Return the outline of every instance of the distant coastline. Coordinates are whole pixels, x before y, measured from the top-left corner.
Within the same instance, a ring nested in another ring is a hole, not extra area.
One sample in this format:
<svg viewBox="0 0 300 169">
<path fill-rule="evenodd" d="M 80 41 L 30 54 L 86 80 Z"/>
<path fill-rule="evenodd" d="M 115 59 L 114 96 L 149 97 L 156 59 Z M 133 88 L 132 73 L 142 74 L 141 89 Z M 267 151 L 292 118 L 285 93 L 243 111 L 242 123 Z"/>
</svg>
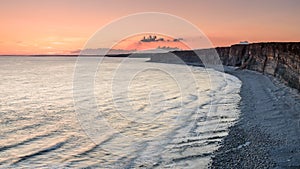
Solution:
<svg viewBox="0 0 300 169">
<path fill-rule="evenodd" d="M 131 55 L 131 53 L 129 54 L 117 54 L 101 55 L 79 55 L 81 54 L 76 55 L 72 54 L 73 55 L 64 55 L 60 54 L 54 55 L 43 55 L 45 54 L 37 55 L 0 55 L 0 57 L 76 57 L 80 56 L 93 57 L 129 57 L 127 56 Z"/>
<path fill-rule="evenodd" d="M 151 58 L 150 61 L 155 62 L 170 63 L 174 63 L 173 56 L 171 55 L 176 55 L 180 60 L 182 62 L 193 65 L 202 65 L 202 61 L 200 60 L 199 56 L 203 57 L 208 60 L 212 60 L 216 57 L 220 58 L 223 65 L 228 66 L 234 66 L 243 69 L 247 69 L 271 75 L 277 78 L 291 87 L 300 90 L 300 42 L 262 42 L 260 43 L 245 43 L 237 44 L 227 47 L 220 47 L 204 49 L 167 51 L 166 53 L 135 53 L 113 54 L 103 55 L 64 55 L 0 55 L 0 57 L 74 57 L 82 56 L 91 57 L 120 57 L 143 58 Z"/>
<path fill-rule="evenodd" d="M 78 55 L 0 55 L 0 57 L 78 57 Z"/>
<path fill-rule="evenodd" d="M 100 57 L 105 57 L 103 56 L 110 57 L 127 57 L 131 55 L 146 55 L 161 54 L 161 52 L 156 52 L 150 51 L 152 52 L 140 52 L 134 53 L 130 52 L 113 54 L 102 55 L 94 54 L 51 54 L 0 54 L 0 57 L 6 56 L 5 57 L 9 56 L 18 57 L 54 57 L 76 57 L 81 56 Z M 219 46 L 212 48 L 193 49 L 191 50 L 172 50 L 164 52 L 165 53 L 169 53 L 184 54 L 195 51 L 203 51 L 215 49 L 215 50 L 222 49 L 230 48 L 233 46 L 237 46 L 242 45 L 240 46 L 245 46 L 253 44 L 300 44 L 300 42 L 266 42 L 248 43 L 246 40 L 245 42 L 241 42 L 236 44 L 233 44 L 229 46 Z"/>
</svg>

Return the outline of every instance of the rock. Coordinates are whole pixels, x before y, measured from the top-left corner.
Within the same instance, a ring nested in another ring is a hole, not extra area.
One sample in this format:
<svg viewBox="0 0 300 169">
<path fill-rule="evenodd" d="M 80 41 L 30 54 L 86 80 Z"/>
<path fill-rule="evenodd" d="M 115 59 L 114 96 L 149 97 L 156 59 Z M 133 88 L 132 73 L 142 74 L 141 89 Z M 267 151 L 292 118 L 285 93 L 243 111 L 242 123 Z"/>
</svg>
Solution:
<svg viewBox="0 0 300 169">
<path fill-rule="evenodd" d="M 272 75 L 276 77 L 282 81 L 286 82 L 289 86 L 300 90 L 300 43 L 253 43 L 255 44 L 243 45 L 234 45 L 230 47 L 230 51 L 228 55 L 230 63 L 228 61 L 227 65 L 234 66 L 240 66 L 246 63 L 245 68 L 263 73 Z"/>
<path fill-rule="evenodd" d="M 240 69 L 247 69 L 257 71 L 265 74 L 269 74 L 273 76 L 286 83 L 290 87 L 298 89 L 300 92 L 300 42 L 271 42 L 267 43 L 241 44 L 233 45 L 229 47 L 220 47 L 209 49 L 182 51 L 176 51 L 170 52 L 166 54 L 151 54 L 151 61 L 155 62 L 176 63 L 187 63 L 195 65 L 204 65 L 206 66 L 220 64 L 221 61 L 223 65 L 240 67 Z"/>
</svg>

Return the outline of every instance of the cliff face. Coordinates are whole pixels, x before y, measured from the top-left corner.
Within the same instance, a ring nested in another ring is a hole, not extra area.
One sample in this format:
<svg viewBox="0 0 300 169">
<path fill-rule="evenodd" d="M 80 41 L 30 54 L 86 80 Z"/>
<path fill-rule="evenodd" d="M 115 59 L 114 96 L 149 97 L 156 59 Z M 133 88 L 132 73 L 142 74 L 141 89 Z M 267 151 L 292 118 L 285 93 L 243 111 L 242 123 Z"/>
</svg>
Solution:
<svg viewBox="0 0 300 169">
<path fill-rule="evenodd" d="M 248 69 L 272 75 L 287 83 L 290 86 L 299 90 L 300 90 L 300 43 L 253 43 L 255 44 L 243 45 L 235 45 L 231 46 L 228 53 L 219 53 L 219 55 L 227 55 L 228 59 L 227 61 L 223 60 L 223 65 L 237 66 Z"/>
<path fill-rule="evenodd" d="M 151 61 L 158 62 L 166 62 L 171 63 L 174 54 L 184 62 L 193 63 L 197 63 L 201 64 L 203 60 L 209 60 L 209 58 L 214 58 L 216 53 L 220 58 L 223 65 L 233 66 L 237 66 L 243 69 L 247 69 L 257 71 L 263 73 L 272 75 L 285 82 L 291 87 L 298 89 L 300 92 L 300 42 L 282 43 L 256 43 L 245 45 L 233 45 L 230 47 L 221 47 L 213 49 L 208 49 L 192 51 L 178 51 L 170 53 L 167 57 L 156 55 L 151 56 Z M 200 60 L 198 56 L 200 56 Z"/>
</svg>

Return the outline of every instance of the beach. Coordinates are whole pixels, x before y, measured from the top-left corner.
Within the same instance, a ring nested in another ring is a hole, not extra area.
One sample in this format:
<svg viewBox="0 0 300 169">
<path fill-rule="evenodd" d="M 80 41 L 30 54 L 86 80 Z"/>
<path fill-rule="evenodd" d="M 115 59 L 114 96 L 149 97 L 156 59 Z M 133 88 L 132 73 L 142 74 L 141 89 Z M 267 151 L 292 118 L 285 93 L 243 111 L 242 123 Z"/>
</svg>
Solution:
<svg viewBox="0 0 300 169">
<path fill-rule="evenodd" d="M 299 92 L 295 89 L 290 88 L 271 76 L 264 75 L 253 71 L 245 70 L 235 70 L 235 68 L 225 67 L 225 72 L 233 75 L 239 78 L 242 82 L 240 94 L 242 98 L 239 106 L 241 110 L 240 118 L 236 124 L 230 127 L 229 133 L 222 142 L 220 148 L 214 154 L 210 168 L 296 168 L 300 168 L 300 101 Z"/>
</svg>

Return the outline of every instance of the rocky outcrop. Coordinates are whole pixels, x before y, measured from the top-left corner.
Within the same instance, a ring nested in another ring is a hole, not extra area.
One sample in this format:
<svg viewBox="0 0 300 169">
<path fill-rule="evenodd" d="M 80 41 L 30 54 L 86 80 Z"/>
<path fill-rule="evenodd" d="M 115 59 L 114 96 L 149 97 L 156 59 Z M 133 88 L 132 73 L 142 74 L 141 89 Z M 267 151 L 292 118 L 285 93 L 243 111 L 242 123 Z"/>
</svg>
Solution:
<svg viewBox="0 0 300 169">
<path fill-rule="evenodd" d="M 235 66 L 239 67 L 243 69 L 247 69 L 257 71 L 263 73 L 272 75 L 285 82 L 291 87 L 298 89 L 300 92 L 300 42 L 271 42 L 269 43 L 263 43 L 243 44 L 233 45 L 230 47 L 220 47 L 213 49 L 207 49 L 191 51 L 177 51 L 164 55 L 168 56 L 167 62 L 171 64 L 173 55 L 177 55 L 176 56 L 181 59 L 176 59 L 188 63 L 203 64 L 203 59 L 205 63 L 211 63 L 208 58 L 214 58 L 216 52 L 223 65 L 231 66 Z M 158 62 L 166 62 L 165 57 L 157 55 L 151 55 L 151 61 Z"/>
<path fill-rule="evenodd" d="M 299 90 L 300 90 L 300 43 L 253 43 L 255 44 L 243 45 L 235 45 L 231 46 L 228 55 L 228 62 L 223 65 L 237 66 L 248 69 L 256 71 L 263 73 L 272 75 L 287 83 L 290 86 Z"/>
</svg>

